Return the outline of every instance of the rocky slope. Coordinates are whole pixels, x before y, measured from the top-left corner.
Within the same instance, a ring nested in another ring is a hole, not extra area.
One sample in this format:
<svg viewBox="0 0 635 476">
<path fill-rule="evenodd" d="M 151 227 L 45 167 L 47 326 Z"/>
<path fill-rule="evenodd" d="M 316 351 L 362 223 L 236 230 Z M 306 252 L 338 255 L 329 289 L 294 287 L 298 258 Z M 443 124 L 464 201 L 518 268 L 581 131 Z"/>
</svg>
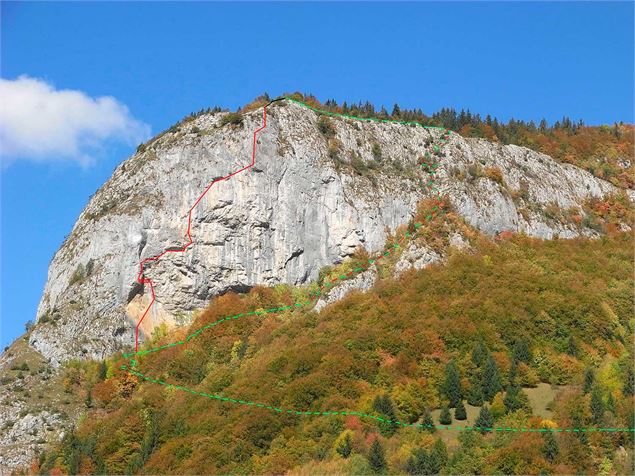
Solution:
<svg viewBox="0 0 635 476">
<path fill-rule="evenodd" d="M 213 296 L 231 290 L 244 290 L 254 285 L 301 284 L 315 279 L 321 267 L 341 261 L 360 246 L 370 251 L 381 249 L 389 232 L 410 219 L 419 201 L 431 194 L 425 186 L 428 174 L 416 164 L 426 151 L 432 153 L 442 131 L 404 125 L 330 119 L 326 127 L 318 127 L 319 114 L 287 100 L 270 105 L 267 128 L 259 134 L 256 166 L 212 187 L 193 214 L 192 232 L 194 243 L 185 254 L 170 254 L 145 269 L 155 284 L 157 301 L 142 330 L 146 336 L 159 322 L 184 323 Z M 149 301 L 149 289 L 135 283 L 141 260 L 185 243 L 188 210 L 211 181 L 250 163 L 252 132 L 262 125 L 262 108 L 245 114 L 243 124 L 222 124 L 225 113 L 207 114 L 183 123 L 143 146 L 139 152 L 116 168 L 112 177 L 93 197 L 51 263 L 30 344 L 55 365 L 70 358 L 99 358 L 134 343 L 133 328 Z M 615 192 L 614 186 L 574 166 L 558 163 L 547 156 L 516 146 L 501 146 L 482 139 L 467 139 L 453 133 L 437 159 L 436 185 L 468 223 L 491 235 L 508 229 L 546 238 L 595 233 L 559 218 L 580 207 L 587 198 Z"/>
</svg>

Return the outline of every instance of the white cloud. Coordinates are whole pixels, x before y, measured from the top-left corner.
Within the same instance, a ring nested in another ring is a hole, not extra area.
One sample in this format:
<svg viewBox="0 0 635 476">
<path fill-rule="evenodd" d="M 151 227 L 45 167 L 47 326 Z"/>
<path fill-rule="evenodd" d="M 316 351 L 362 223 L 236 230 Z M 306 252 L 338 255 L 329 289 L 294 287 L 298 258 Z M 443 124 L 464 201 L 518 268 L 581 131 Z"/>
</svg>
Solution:
<svg viewBox="0 0 635 476">
<path fill-rule="evenodd" d="M 83 165 L 89 165 L 93 160 L 93 154 L 101 149 L 107 141 L 119 141 L 128 144 L 135 145 L 147 139 L 150 134 L 150 126 L 132 117 L 127 107 L 112 97 L 101 97 L 93 98 L 80 91 L 74 90 L 58 90 L 52 85 L 40 79 L 23 76 L 13 80 L 0 79 L 0 155 L 5 165 L 19 159 L 25 159 L 46 162 L 58 160 L 73 160 Z"/>
</svg>

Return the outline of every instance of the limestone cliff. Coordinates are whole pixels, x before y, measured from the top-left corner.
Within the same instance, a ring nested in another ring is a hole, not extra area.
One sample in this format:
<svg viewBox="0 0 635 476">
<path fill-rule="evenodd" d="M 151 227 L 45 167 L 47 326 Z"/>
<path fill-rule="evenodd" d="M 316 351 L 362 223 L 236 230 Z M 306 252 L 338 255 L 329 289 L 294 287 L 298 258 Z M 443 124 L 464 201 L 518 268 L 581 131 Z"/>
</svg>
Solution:
<svg viewBox="0 0 635 476">
<path fill-rule="evenodd" d="M 425 186 L 427 175 L 416 162 L 428 151 L 439 162 L 436 185 L 468 223 L 491 235 L 508 229 L 546 238 L 595 233 L 544 213 L 546 208 L 564 210 L 580 206 L 589 197 L 615 192 L 615 186 L 571 165 L 558 163 L 549 157 L 518 146 L 503 146 L 480 139 L 468 139 L 452 133 L 441 154 L 434 156 L 434 147 L 443 131 L 406 125 L 358 121 L 336 118 L 320 126 L 318 113 L 285 99 L 268 107 L 268 127 L 259 133 L 255 167 L 213 186 L 194 211 L 192 223 L 193 245 L 183 254 L 170 254 L 145 269 L 145 274 L 154 281 L 157 299 L 141 330 L 147 335 L 161 320 L 177 324 L 188 322 L 194 309 L 203 307 L 211 297 L 230 290 L 243 290 L 255 285 L 300 284 L 316 279 L 320 267 L 342 261 L 359 246 L 371 251 L 381 249 L 389 232 L 410 219 L 418 202 L 431 194 Z M 142 146 L 136 154 L 118 166 L 111 178 L 92 198 L 51 263 L 30 344 L 55 365 L 70 358 L 101 357 L 134 343 L 133 328 L 149 301 L 149 289 L 136 283 L 140 260 L 185 243 L 188 210 L 210 182 L 250 163 L 253 131 L 263 124 L 262 108 L 245 114 L 241 124 L 223 123 L 225 113 L 205 114 L 183 123 Z"/>
</svg>

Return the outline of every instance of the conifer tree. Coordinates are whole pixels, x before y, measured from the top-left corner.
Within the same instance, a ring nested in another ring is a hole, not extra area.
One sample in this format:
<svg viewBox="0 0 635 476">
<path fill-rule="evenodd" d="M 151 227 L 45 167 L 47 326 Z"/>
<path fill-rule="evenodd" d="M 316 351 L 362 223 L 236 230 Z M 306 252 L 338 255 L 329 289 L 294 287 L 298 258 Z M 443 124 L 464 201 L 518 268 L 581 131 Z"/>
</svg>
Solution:
<svg viewBox="0 0 635 476">
<path fill-rule="evenodd" d="M 553 432 L 549 431 L 543 434 L 544 443 L 542 448 L 542 452 L 545 458 L 549 461 L 553 463 L 555 460 L 559 452 L 558 444 Z"/>
<path fill-rule="evenodd" d="M 595 379 L 595 375 L 593 369 L 589 367 L 588 366 L 585 370 L 584 377 L 583 392 L 584 394 L 588 393 L 591 389 L 594 383 Z"/>
<path fill-rule="evenodd" d="M 440 417 L 439 415 L 439 420 L 440 424 L 444 425 L 448 425 L 452 423 L 452 418 L 451 414 L 447 405 L 444 405 L 441 410 Z"/>
<path fill-rule="evenodd" d="M 107 364 L 105 360 L 104 360 L 100 362 L 99 371 L 99 380 L 102 381 L 106 379 L 107 375 L 108 368 Z"/>
<path fill-rule="evenodd" d="M 507 412 L 511 412 L 527 407 L 527 398 L 520 387 L 516 385 L 513 385 L 508 388 L 503 401 Z"/>
<path fill-rule="evenodd" d="M 616 411 L 615 403 L 615 399 L 612 392 L 609 392 L 608 395 L 606 404 L 606 408 L 611 414 L 615 415 Z"/>
<path fill-rule="evenodd" d="M 602 423 L 605 409 L 600 388 L 596 385 L 593 389 L 591 393 L 590 408 L 592 416 L 593 422 L 598 425 Z"/>
<path fill-rule="evenodd" d="M 477 367 L 481 367 L 486 360 L 488 353 L 488 351 L 482 339 L 479 339 L 476 343 L 472 351 L 472 361 Z"/>
<path fill-rule="evenodd" d="M 478 417 L 475 423 L 475 427 L 477 427 L 479 432 L 483 434 L 490 432 L 493 425 L 493 418 L 490 413 L 487 405 L 484 405 L 481 409 L 479 413 Z"/>
<path fill-rule="evenodd" d="M 411 455 L 407 461 L 406 466 L 406 470 L 408 474 L 415 475 L 422 475 L 433 474 L 430 472 L 431 466 L 430 461 L 430 457 L 427 452 L 427 451 L 421 448 L 416 448 L 412 450 Z"/>
<path fill-rule="evenodd" d="M 483 374 L 483 391 L 484 399 L 491 402 L 495 395 L 502 390 L 502 385 L 499 371 L 495 361 L 492 355 L 489 356 L 486 362 Z"/>
<path fill-rule="evenodd" d="M 456 407 L 454 416 L 456 420 L 466 420 L 467 418 L 466 409 L 463 403 L 463 401 L 459 401 L 459 402 Z"/>
<path fill-rule="evenodd" d="M 445 368 L 445 379 L 443 387 L 444 393 L 449 401 L 449 405 L 451 408 L 455 407 L 462 398 L 461 379 L 460 372 L 453 359 Z"/>
<path fill-rule="evenodd" d="M 423 429 L 433 434 L 436 430 L 435 425 L 429 410 L 426 407 L 425 411 L 422 424 L 423 424 Z"/>
<path fill-rule="evenodd" d="M 336 445 L 336 452 L 344 458 L 348 458 L 352 451 L 352 439 L 351 435 L 350 430 L 346 430 L 341 436 L 338 440 L 339 440 Z"/>
<path fill-rule="evenodd" d="M 377 396 L 373 402 L 373 409 L 380 414 L 384 420 L 380 422 L 380 432 L 383 436 L 390 437 L 396 432 L 397 428 L 395 421 L 397 420 L 394 405 L 388 393 L 380 396 Z"/>
<path fill-rule="evenodd" d="M 576 340 L 573 336 L 574 335 L 569 335 L 569 337 L 567 343 L 567 353 L 570 355 L 575 357 L 578 356 L 579 351 L 578 346 Z"/>
<path fill-rule="evenodd" d="M 471 384 L 470 389 L 467 395 L 467 400 L 470 405 L 475 406 L 480 406 L 483 404 L 484 400 L 482 385 L 481 380 L 475 374 L 471 379 Z"/>
<path fill-rule="evenodd" d="M 512 362 L 509 372 L 508 377 L 509 386 L 517 385 L 516 384 L 516 380 L 517 376 L 518 366 L 517 362 L 513 359 Z"/>
<path fill-rule="evenodd" d="M 520 363 L 518 362 L 530 363 L 532 358 L 531 352 L 529 348 L 528 344 L 526 340 L 519 340 L 515 342 L 513 350 L 513 362 Z"/>
<path fill-rule="evenodd" d="M 375 473 L 379 473 L 383 472 L 386 468 L 386 463 L 384 451 L 383 447 L 380 442 L 378 438 L 376 438 L 371 445 L 367 458 L 370 467 Z"/>
<path fill-rule="evenodd" d="M 431 459 L 437 463 L 438 467 L 433 468 L 435 469 L 434 474 L 438 474 L 443 467 L 447 464 L 448 460 L 448 452 L 447 447 L 441 438 L 437 438 L 432 448 L 431 453 Z"/>
<path fill-rule="evenodd" d="M 635 373 L 631 370 L 629 370 L 627 375 L 622 388 L 622 391 L 625 396 L 631 396 L 635 394 Z"/>
</svg>

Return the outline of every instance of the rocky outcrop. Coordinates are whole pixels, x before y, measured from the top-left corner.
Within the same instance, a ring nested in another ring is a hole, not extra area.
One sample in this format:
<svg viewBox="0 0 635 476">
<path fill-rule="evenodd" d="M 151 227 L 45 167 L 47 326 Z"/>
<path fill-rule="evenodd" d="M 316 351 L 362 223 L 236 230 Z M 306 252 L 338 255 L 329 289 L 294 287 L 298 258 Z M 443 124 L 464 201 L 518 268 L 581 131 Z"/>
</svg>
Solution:
<svg viewBox="0 0 635 476">
<path fill-rule="evenodd" d="M 442 131 L 404 125 L 331 119 L 329 128 L 318 128 L 318 114 L 297 104 L 283 100 L 270 106 L 267 128 L 260 133 L 255 167 L 213 186 L 194 211 L 192 225 L 193 244 L 186 253 L 168 255 L 144 269 L 155 284 L 157 300 L 142 329 L 147 336 L 159 322 L 187 323 L 193 310 L 204 306 L 211 297 L 232 290 L 245 290 L 254 285 L 301 284 L 316 279 L 321 267 L 340 262 L 361 246 L 371 252 L 381 249 L 390 231 L 410 220 L 418 202 L 432 193 L 426 188 L 427 174 L 417 163 L 426 151 L 432 153 Z M 189 209 L 210 182 L 242 167 L 250 162 L 252 132 L 262 125 L 262 109 L 245 114 L 242 125 L 221 124 L 224 113 L 201 115 L 154 139 L 116 169 L 110 180 L 95 194 L 52 261 L 30 344 L 54 364 L 75 357 L 100 358 L 133 343 L 134 325 L 149 302 L 149 290 L 136 282 L 140 261 L 171 247 L 184 246 Z M 467 139 L 453 133 L 437 160 L 436 184 L 466 221 L 489 234 L 509 230 L 547 238 L 554 236 L 567 237 L 595 233 L 558 220 L 543 211 L 547 208 L 567 209 L 578 206 L 590 196 L 600 196 L 616 190 L 613 186 L 574 166 L 557 163 L 549 157 L 517 146 L 502 146 L 480 139 Z M 411 257 L 415 263 L 433 261 L 433 256 Z"/>
</svg>

